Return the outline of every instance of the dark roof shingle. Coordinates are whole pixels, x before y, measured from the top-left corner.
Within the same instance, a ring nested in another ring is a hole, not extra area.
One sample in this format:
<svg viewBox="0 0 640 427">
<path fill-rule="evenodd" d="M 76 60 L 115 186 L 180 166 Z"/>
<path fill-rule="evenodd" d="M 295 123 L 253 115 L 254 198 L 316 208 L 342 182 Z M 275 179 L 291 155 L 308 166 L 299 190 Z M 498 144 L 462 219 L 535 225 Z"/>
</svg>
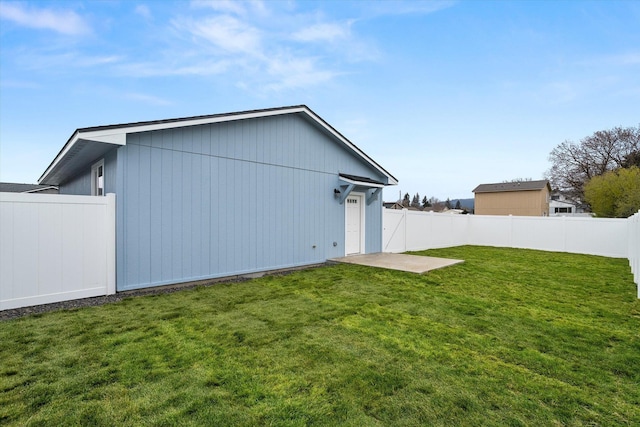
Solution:
<svg viewBox="0 0 640 427">
<path fill-rule="evenodd" d="M 22 183 L 18 183 L 0 182 L 0 192 L 23 193 L 40 191 L 46 189 L 53 188 L 57 189 L 57 187 L 49 185 L 30 184 Z"/>
<path fill-rule="evenodd" d="M 550 190 L 550 185 L 548 180 L 538 180 L 536 181 L 524 181 L 500 183 L 484 184 L 479 185 L 472 191 L 475 193 L 498 192 L 523 191 L 540 190 L 548 186 Z"/>
</svg>

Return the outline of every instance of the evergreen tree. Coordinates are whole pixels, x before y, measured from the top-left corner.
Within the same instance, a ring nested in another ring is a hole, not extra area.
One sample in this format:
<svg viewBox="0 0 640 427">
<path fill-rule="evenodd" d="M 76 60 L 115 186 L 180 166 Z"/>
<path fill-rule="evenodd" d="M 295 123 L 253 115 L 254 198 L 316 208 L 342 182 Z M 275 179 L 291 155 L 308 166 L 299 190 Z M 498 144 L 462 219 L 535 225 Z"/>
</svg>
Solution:
<svg viewBox="0 0 640 427">
<path fill-rule="evenodd" d="M 413 198 L 411 204 L 411 206 L 415 207 L 419 207 L 420 205 L 420 200 L 419 195 L 420 194 L 416 193 Z"/>
<path fill-rule="evenodd" d="M 429 201 L 425 195 L 422 200 L 422 207 L 424 208 L 429 207 L 432 205 L 429 202 Z"/>
<path fill-rule="evenodd" d="M 451 209 L 451 203 L 449 198 L 448 197 L 445 203 L 445 207 L 448 209 Z"/>
<path fill-rule="evenodd" d="M 410 204 L 410 198 L 409 193 L 405 193 L 404 197 L 401 203 L 404 207 L 408 207 Z"/>
<path fill-rule="evenodd" d="M 459 198 L 456 202 L 455 207 L 455 209 L 461 209 L 461 204 Z"/>
</svg>

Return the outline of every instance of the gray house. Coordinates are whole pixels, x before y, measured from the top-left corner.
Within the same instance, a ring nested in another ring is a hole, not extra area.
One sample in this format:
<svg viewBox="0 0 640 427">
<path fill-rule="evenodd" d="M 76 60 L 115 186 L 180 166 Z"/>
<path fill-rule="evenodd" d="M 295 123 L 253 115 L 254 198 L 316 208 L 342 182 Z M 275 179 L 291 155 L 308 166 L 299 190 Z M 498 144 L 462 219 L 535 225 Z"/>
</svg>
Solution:
<svg viewBox="0 0 640 427">
<path fill-rule="evenodd" d="M 321 263 L 331 258 L 352 254 L 381 252 L 382 248 L 382 187 L 398 183 L 392 175 L 307 107 L 297 106 L 77 129 L 40 178 L 38 184 L 58 186 L 61 194 L 92 195 L 116 194 L 116 282 L 119 291 Z"/>
</svg>

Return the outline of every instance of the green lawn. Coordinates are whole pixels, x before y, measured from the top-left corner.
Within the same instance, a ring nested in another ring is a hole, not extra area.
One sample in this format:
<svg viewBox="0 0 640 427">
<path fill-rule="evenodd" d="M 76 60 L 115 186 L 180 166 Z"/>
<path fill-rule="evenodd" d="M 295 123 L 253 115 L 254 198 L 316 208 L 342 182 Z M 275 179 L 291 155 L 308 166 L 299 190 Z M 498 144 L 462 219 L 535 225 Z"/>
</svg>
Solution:
<svg viewBox="0 0 640 427">
<path fill-rule="evenodd" d="M 523 250 L 476 247 L 459 247 L 421 252 L 426 255 L 465 259 L 465 263 L 422 275 L 350 265 L 336 265 L 226 285 L 218 285 L 162 295 L 132 298 L 103 306 L 43 314 L 0 323 L 0 424 L 15 425 L 426 425 L 640 425 L 640 308 L 627 260 Z"/>
</svg>

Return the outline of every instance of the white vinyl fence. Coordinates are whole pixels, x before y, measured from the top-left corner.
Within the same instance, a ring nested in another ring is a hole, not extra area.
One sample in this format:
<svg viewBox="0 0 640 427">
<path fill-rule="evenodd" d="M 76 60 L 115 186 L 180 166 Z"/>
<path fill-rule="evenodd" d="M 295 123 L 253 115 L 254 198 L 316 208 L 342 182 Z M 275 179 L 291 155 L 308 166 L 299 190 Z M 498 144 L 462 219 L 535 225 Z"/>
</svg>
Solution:
<svg viewBox="0 0 640 427">
<path fill-rule="evenodd" d="M 629 237 L 628 256 L 632 272 L 634 275 L 635 282 L 638 286 L 638 298 L 640 298 L 640 211 L 629 218 Z"/>
<path fill-rule="evenodd" d="M 77 196 L 49 194 L 0 193 L 0 310 L 22 307 L 115 293 L 115 195 L 110 194 L 105 197 Z"/>
<path fill-rule="evenodd" d="M 576 217 L 541 217 L 462 215 L 387 209 L 383 209 L 383 251 L 396 253 L 410 251 L 466 245 L 475 245 L 522 248 L 596 255 L 629 259 L 635 283 L 640 284 L 640 212 L 627 219 Z M 640 299 L 640 285 L 637 295 Z"/>
</svg>

